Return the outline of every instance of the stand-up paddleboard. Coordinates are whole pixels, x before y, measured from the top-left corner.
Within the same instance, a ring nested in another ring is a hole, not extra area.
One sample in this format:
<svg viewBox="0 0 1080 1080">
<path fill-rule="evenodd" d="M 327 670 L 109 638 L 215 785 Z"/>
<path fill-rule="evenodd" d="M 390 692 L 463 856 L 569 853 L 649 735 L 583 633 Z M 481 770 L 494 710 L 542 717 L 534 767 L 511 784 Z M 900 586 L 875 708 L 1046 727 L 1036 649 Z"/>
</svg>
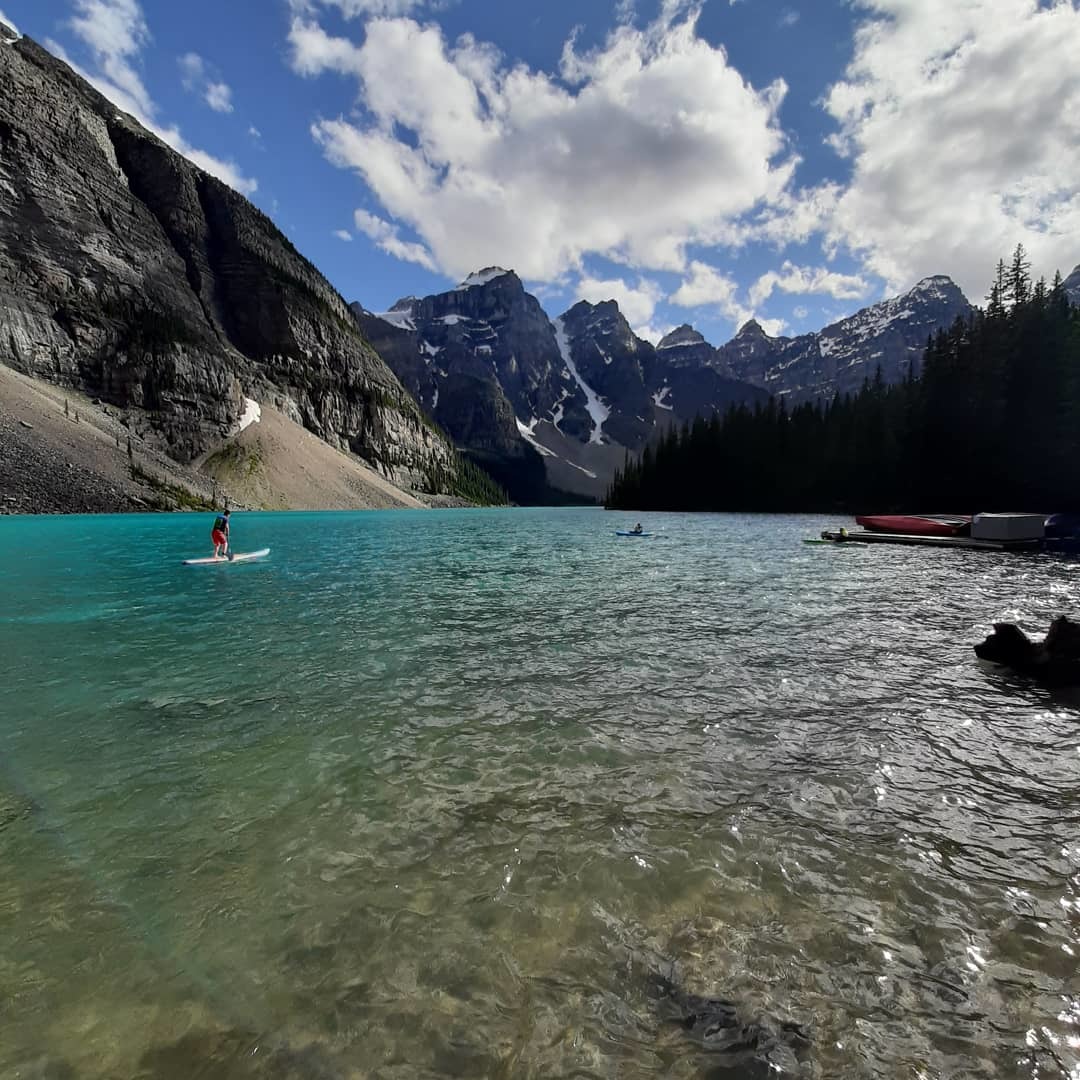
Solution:
<svg viewBox="0 0 1080 1080">
<path fill-rule="evenodd" d="M 651 532 L 640 532 L 617 530 L 616 531 L 615 535 L 622 537 L 649 537 L 653 535 Z"/>
<path fill-rule="evenodd" d="M 270 553 L 270 549 L 266 548 L 258 551 L 246 553 L 239 553 L 222 557 L 213 557 L 185 560 L 182 565 L 191 566 L 224 565 L 255 561 L 267 557 Z"/>
</svg>

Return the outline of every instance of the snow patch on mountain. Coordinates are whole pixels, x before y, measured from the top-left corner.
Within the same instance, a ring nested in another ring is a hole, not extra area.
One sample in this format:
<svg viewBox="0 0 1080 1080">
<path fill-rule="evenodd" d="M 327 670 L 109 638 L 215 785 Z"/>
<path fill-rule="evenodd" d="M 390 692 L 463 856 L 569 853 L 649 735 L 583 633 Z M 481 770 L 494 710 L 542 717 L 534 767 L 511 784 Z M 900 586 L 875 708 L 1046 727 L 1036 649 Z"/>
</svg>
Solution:
<svg viewBox="0 0 1080 1080">
<path fill-rule="evenodd" d="M 657 407 L 670 411 L 673 411 L 673 405 L 666 401 L 669 396 L 671 391 L 671 387 L 665 384 L 658 392 L 654 394 L 652 400 Z"/>
<path fill-rule="evenodd" d="M 581 472 L 590 478 L 594 480 L 598 478 L 596 473 L 585 468 L 570 461 L 566 461 L 566 464 L 575 469 Z"/>
<path fill-rule="evenodd" d="M 397 311 L 389 311 L 382 313 L 378 313 L 377 317 L 390 324 L 400 329 L 410 331 L 415 331 L 416 327 L 411 315 L 407 312 Z"/>
<path fill-rule="evenodd" d="M 563 319 L 561 317 L 552 324 L 555 330 L 557 343 L 560 354 L 570 375 L 582 390 L 586 398 L 586 408 L 594 424 L 594 429 L 589 439 L 589 443 L 602 444 L 602 427 L 610 415 L 610 410 L 583 378 L 578 371 L 572 357 L 570 345 Z"/>
<path fill-rule="evenodd" d="M 530 423 L 527 425 L 519 418 L 515 417 L 517 428 L 522 437 L 539 452 L 542 456 L 553 457 L 558 457 L 555 453 L 540 443 L 535 436 L 534 430 L 539 421 L 537 418 L 532 418 Z"/>
<path fill-rule="evenodd" d="M 455 291 L 463 291 L 470 288 L 482 286 L 501 277 L 509 275 L 510 271 L 497 267 L 491 267 L 471 274 L 459 285 Z"/>
<path fill-rule="evenodd" d="M 261 406 L 254 400 L 250 398 L 245 398 L 245 410 L 238 423 L 237 434 L 241 433 L 254 423 L 261 423 Z"/>
<path fill-rule="evenodd" d="M 560 425 L 564 416 L 564 404 L 566 400 L 572 396 L 571 392 L 564 388 L 562 392 L 562 395 L 553 408 L 552 413 L 552 424 L 556 429 L 561 431 Z"/>
</svg>

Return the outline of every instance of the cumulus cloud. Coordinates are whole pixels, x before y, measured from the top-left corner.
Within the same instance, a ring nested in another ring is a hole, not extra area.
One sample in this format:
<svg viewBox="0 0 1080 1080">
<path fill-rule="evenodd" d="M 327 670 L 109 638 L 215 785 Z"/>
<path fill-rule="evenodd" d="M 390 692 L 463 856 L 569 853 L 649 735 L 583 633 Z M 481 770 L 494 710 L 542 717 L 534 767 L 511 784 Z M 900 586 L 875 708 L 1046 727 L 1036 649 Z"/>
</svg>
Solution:
<svg viewBox="0 0 1080 1080">
<path fill-rule="evenodd" d="M 352 242 L 353 238 L 352 234 L 348 230 L 340 229 L 334 231 L 333 235 L 340 240 L 347 242 Z"/>
<path fill-rule="evenodd" d="M 336 8 L 347 19 L 361 18 L 371 16 L 394 16 L 406 14 L 426 5 L 426 0 L 289 0 L 290 7 L 295 14 L 309 16 L 316 14 L 318 6 Z"/>
<path fill-rule="evenodd" d="M 670 302 L 678 307 L 701 309 L 711 309 L 728 320 L 736 330 L 751 319 L 756 318 L 768 334 L 775 336 L 783 332 L 786 325 L 784 320 L 757 316 L 755 310 L 758 301 L 751 299 L 750 307 L 739 301 L 739 285 L 734 277 L 720 272 L 708 264 L 695 260 L 690 264 L 689 273 L 680 286 L 669 298 Z"/>
<path fill-rule="evenodd" d="M 855 55 L 843 79 L 830 88 L 825 105 L 840 127 L 834 144 L 852 158 L 853 176 L 826 218 L 828 240 L 862 255 L 865 267 L 897 290 L 931 273 L 951 273 L 971 296 L 982 296 L 996 260 L 1022 241 L 1039 273 L 1076 263 L 1080 216 L 1080 9 L 1068 0 L 856 0 L 864 15 L 856 36 Z"/>
<path fill-rule="evenodd" d="M 357 78 L 368 120 L 326 119 L 314 124 L 313 133 L 331 163 L 357 171 L 391 218 L 414 231 L 436 266 L 455 278 L 486 264 L 512 265 L 529 280 L 549 281 L 568 271 L 580 271 L 585 255 L 597 253 L 636 269 L 682 271 L 688 244 L 712 244 L 729 235 L 741 217 L 776 199 L 787 187 L 795 165 L 776 117 L 787 87 L 781 82 L 756 90 L 729 64 L 725 52 L 698 37 L 695 11 L 679 15 L 682 0 L 665 0 L 659 20 L 643 28 L 621 23 L 598 48 L 582 52 L 569 40 L 557 75 L 507 63 L 493 47 L 468 36 L 449 43 L 438 27 L 405 18 L 369 20 L 362 44 L 327 34 L 309 12 L 293 19 L 290 37 L 293 69 L 308 77 L 331 71 Z"/>
<path fill-rule="evenodd" d="M 85 69 L 74 61 L 60 44 L 48 40 L 47 47 L 120 109 L 130 115 L 169 146 L 199 167 L 243 194 L 251 195 L 258 189 L 257 181 L 244 175 L 234 162 L 221 159 L 189 144 L 175 125 L 165 125 L 157 121 L 157 107 L 145 87 L 136 66 L 141 51 L 151 38 L 137 0 L 73 0 L 76 13 L 67 26 L 92 52 L 95 70 Z"/>
<path fill-rule="evenodd" d="M 204 59 L 194 52 L 190 52 L 179 58 L 184 88 L 199 95 L 212 110 L 228 114 L 233 112 L 232 91 L 228 84 L 215 78 L 210 72 Z"/>
<path fill-rule="evenodd" d="M 19 29 L 13 21 L 7 17 L 3 10 L 0 10 L 0 22 L 14 32 L 17 37 L 21 35 Z"/>
<path fill-rule="evenodd" d="M 103 79 L 119 90 L 127 101 L 134 103 L 143 114 L 152 115 L 156 109 L 135 65 L 142 48 L 150 41 L 150 33 L 137 0 L 74 0 L 75 14 L 68 26 L 90 49 Z"/>
<path fill-rule="evenodd" d="M 436 273 L 438 268 L 427 249 L 421 244 L 400 239 L 398 227 L 367 211 L 357 209 L 354 215 L 356 227 L 373 241 L 379 249 L 401 260 L 419 265 Z"/>
<path fill-rule="evenodd" d="M 860 299 L 866 295 L 870 287 L 862 276 L 838 273 L 823 267 L 800 267 L 786 260 L 779 271 L 769 271 L 759 277 L 748 292 L 751 305 L 756 306 L 768 299 L 776 289 L 789 294 L 805 295 L 810 294 L 827 295 L 836 299 Z"/>
</svg>

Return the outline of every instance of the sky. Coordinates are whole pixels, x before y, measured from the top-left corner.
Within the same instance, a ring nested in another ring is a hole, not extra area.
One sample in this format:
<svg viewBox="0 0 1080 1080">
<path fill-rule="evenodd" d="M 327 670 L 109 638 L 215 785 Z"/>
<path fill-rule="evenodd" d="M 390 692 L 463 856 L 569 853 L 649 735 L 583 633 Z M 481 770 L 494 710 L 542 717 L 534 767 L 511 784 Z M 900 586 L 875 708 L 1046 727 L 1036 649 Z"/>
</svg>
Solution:
<svg viewBox="0 0 1080 1080">
<path fill-rule="evenodd" d="M 773 334 L 810 332 L 933 274 L 951 275 L 975 303 L 983 301 L 997 261 L 1024 243 L 1036 274 L 1069 273 L 1080 258 L 1080 0 L 184 0 L 0 0 L 0 18 L 71 63 L 117 104 L 194 162 L 254 200 L 346 297 L 381 312 L 402 296 L 442 292 L 482 267 L 514 268 L 554 317 L 580 300 L 616 299 L 635 330 L 651 340 L 686 322 L 720 345 L 752 316 Z"/>
</svg>

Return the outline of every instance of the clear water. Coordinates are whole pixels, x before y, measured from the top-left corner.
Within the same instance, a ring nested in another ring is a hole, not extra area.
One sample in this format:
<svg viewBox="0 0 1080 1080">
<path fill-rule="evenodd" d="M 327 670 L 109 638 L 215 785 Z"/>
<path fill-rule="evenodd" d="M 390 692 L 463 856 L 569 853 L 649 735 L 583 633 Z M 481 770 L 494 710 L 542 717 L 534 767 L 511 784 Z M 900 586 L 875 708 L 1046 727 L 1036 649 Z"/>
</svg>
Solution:
<svg viewBox="0 0 1080 1080">
<path fill-rule="evenodd" d="M 576 510 L 240 515 L 233 528 L 237 549 L 273 548 L 266 564 L 186 570 L 178 560 L 207 553 L 209 519 L 180 516 L 0 520 L 0 1077 L 54 1078 L 404 1077 L 1051 1077 L 1080 1076 L 1080 703 L 979 666 L 970 650 L 996 618 L 1018 619 L 1034 630 L 1080 605 L 1080 566 L 1066 561 L 898 548 L 822 548 L 799 543 L 830 522 L 807 518 L 648 516 L 657 539 L 615 539 L 625 517 Z M 684 1006 L 657 987 L 728 998 L 763 1037 L 738 1054 L 672 1021 Z M 808 1046 L 780 1031 L 785 1020 L 804 1027 Z"/>
</svg>

